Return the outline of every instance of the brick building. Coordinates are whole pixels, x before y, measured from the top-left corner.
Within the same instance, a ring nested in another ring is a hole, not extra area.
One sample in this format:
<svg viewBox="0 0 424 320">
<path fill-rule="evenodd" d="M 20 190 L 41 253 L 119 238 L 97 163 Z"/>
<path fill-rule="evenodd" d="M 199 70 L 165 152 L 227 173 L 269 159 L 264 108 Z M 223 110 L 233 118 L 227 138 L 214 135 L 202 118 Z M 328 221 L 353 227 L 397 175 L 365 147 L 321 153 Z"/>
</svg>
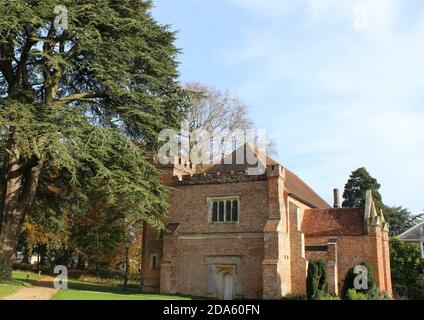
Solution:
<svg viewBox="0 0 424 320">
<path fill-rule="evenodd" d="M 160 292 L 166 294 L 181 294 L 223 299 L 244 298 L 278 299 L 287 294 L 306 294 L 305 282 L 309 259 L 323 259 L 327 262 L 329 274 L 329 290 L 336 295 L 340 292 L 344 277 L 349 268 L 365 261 L 372 266 L 377 285 L 381 291 L 391 292 L 388 227 L 381 212 L 376 211 L 370 191 L 367 195 L 366 210 L 338 208 L 338 192 L 335 192 L 335 203 L 333 207 L 328 204 L 296 175 L 272 159 L 254 150 L 266 170 L 260 175 L 247 175 L 248 164 L 216 164 L 203 173 L 196 173 L 190 164 L 179 161 L 163 169 L 163 182 L 170 186 L 169 199 L 170 209 L 165 232 L 160 232 L 145 225 L 143 239 L 142 285 L 145 292 Z M 230 157 L 235 160 L 235 151 Z"/>
</svg>

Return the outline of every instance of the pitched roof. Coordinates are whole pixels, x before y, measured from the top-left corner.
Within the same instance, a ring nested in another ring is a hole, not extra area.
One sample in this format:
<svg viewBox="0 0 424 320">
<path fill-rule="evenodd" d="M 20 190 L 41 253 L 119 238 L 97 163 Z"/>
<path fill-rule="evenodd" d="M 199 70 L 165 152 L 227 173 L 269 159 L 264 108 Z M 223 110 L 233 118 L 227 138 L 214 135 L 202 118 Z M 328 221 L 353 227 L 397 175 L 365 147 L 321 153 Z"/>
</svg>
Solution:
<svg viewBox="0 0 424 320">
<path fill-rule="evenodd" d="M 338 236 L 345 235 L 356 236 L 365 234 L 364 223 L 364 215 L 363 210 L 354 208 L 335 208 L 333 209 L 311 209 L 305 210 L 301 228 L 305 236 Z"/>
<path fill-rule="evenodd" d="M 221 173 L 234 171 L 237 172 L 245 171 L 250 167 L 255 167 L 255 165 L 250 165 L 246 160 L 246 152 L 247 148 L 250 148 L 261 163 L 267 166 L 280 165 L 277 161 L 268 156 L 257 148 L 250 145 L 246 144 L 223 158 L 221 162 L 214 165 L 205 171 L 208 173 L 215 173 L 219 172 Z M 332 207 L 301 179 L 291 171 L 284 167 L 286 172 L 286 180 L 285 187 L 290 196 L 292 196 L 298 200 L 304 202 L 312 207 L 321 208 L 328 208 Z M 241 148 L 245 148 L 244 153 L 243 163 L 236 164 L 236 158 L 237 152 L 240 152 Z M 225 164 L 225 162 L 230 163 L 232 164 Z"/>
<path fill-rule="evenodd" d="M 416 226 L 408 230 L 399 236 L 400 238 L 401 239 L 407 241 L 416 241 L 416 240 L 420 241 L 424 241 L 424 221 Z"/>
</svg>

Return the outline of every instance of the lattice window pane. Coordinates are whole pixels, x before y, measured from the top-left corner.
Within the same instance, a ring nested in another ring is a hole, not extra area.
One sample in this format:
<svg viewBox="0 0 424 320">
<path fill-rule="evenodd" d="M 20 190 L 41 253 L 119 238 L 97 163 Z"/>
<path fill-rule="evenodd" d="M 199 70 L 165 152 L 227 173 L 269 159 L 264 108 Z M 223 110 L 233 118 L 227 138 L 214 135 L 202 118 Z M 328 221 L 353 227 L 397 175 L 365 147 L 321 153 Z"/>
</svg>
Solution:
<svg viewBox="0 0 424 320">
<path fill-rule="evenodd" d="M 212 222 L 217 222 L 218 220 L 218 202 L 216 201 L 213 202 L 212 211 Z"/>
<path fill-rule="evenodd" d="M 233 201 L 232 212 L 232 221 L 234 222 L 238 222 L 238 201 L 236 200 Z"/>
</svg>

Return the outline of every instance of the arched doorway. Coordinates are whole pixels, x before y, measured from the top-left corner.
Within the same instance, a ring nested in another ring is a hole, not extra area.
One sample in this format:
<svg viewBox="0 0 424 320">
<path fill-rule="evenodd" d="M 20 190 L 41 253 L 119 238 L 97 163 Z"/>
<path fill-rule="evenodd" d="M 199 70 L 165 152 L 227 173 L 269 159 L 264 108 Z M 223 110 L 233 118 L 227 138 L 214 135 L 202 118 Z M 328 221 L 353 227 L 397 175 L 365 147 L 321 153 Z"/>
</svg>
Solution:
<svg viewBox="0 0 424 320">
<path fill-rule="evenodd" d="M 232 300 L 235 295 L 235 286 L 236 278 L 235 265 L 214 265 L 215 275 L 215 293 L 217 298 L 223 300 Z"/>
</svg>

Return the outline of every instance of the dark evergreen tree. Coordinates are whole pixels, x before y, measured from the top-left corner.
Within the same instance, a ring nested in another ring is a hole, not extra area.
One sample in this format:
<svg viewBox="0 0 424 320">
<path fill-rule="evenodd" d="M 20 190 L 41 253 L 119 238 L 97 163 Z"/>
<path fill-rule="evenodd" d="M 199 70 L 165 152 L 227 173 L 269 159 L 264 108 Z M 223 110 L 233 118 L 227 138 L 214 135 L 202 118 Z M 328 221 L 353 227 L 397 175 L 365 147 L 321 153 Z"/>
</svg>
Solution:
<svg viewBox="0 0 424 320">
<path fill-rule="evenodd" d="M 375 295 L 376 290 L 377 291 L 377 295 L 379 295 L 378 288 L 376 288 L 373 271 L 371 267 L 371 266 L 366 263 L 364 263 L 360 264 L 366 267 L 368 271 L 367 278 L 367 289 L 363 289 L 357 290 L 355 291 L 362 293 L 366 295 Z M 345 277 L 342 289 L 342 299 L 347 299 L 347 292 L 351 289 L 355 289 L 354 282 L 354 281 L 357 276 L 354 271 L 355 267 L 353 265 L 348 271 Z"/>
<path fill-rule="evenodd" d="M 382 198 L 379 192 L 380 186 L 377 180 L 370 175 L 366 169 L 362 167 L 352 172 L 349 179 L 346 184 L 343 195 L 344 200 L 342 206 L 346 208 L 365 208 L 366 191 L 371 190 L 373 191 L 373 197 L 378 209 L 383 209 Z"/>
<path fill-rule="evenodd" d="M 130 204 L 130 211 L 156 226 L 165 213 L 164 190 L 160 185 L 158 171 L 149 163 L 157 146 L 157 134 L 161 129 L 178 127 L 185 107 L 185 94 L 178 84 L 176 56 L 178 52 L 174 45 L 175 35 L 167 26 L 159 25 L 150 15 L 151 1 L 139 0 L 33 0 L 11 1 L 0 0 L 0 187 L 2 191 L 0 201 L 0 278 L 10 277 L 12 261 L 24 218 L 31 210 L 42 180 L 51 179 L 60 174 L 75 186 L 79 196 L 83 198 L 87 183 L 105 193 L 108 205 L 123 203 Z M 68 26 L 63 23 L 66 15 Z"/>
<path fill-rule="evenodd" d="M 321 260 L 317 260 L 315 261 L 310 261 L 308 264 L 308 269 L 306 282 L 306 286 L 307 296 L 308 300 L 316 300 L 325 293 L 327 289 L 327 285 L 328 275 L 326 262 Z"/>
</svg>

